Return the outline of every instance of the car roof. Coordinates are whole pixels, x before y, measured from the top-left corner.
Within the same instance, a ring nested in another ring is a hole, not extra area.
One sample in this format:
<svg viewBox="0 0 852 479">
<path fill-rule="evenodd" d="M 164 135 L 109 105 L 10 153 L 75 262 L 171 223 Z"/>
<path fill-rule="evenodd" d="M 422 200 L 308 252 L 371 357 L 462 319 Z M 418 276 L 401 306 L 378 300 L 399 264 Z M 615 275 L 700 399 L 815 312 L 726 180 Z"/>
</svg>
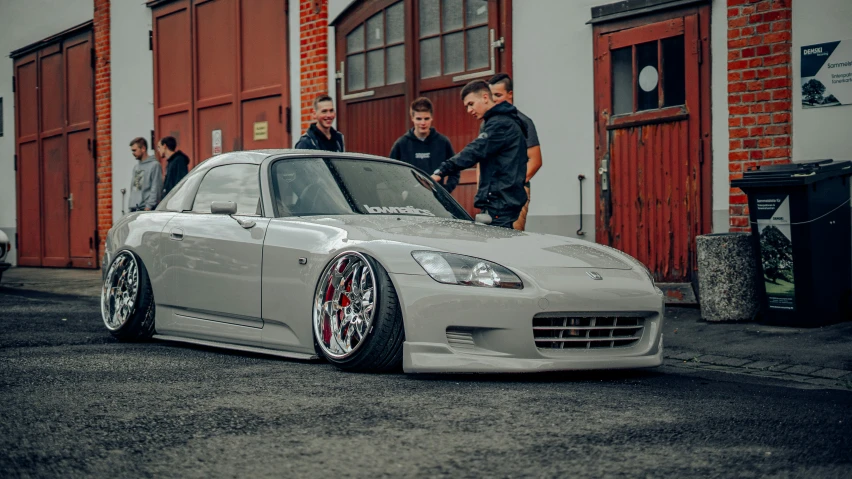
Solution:
<svg viewBox="0 0 852 479">
<path fill-rule="evenodd" d="M 406 163 L 380 156 L 361 153 L 347 152 L 336 152 L 312 150 L 300 149 L 259 149 L 261 150 L 238 151 L 225 153 L 209 158 L 203 162 L 205 169 L 228 164 L 237 163 L 247 163 L 260 165 L 266 159 L 272 157 L 281 158 L 314 157 L 320 156 L 327 158 L 359 159 L 388 162 L 410 166 Z"/>
</svg>

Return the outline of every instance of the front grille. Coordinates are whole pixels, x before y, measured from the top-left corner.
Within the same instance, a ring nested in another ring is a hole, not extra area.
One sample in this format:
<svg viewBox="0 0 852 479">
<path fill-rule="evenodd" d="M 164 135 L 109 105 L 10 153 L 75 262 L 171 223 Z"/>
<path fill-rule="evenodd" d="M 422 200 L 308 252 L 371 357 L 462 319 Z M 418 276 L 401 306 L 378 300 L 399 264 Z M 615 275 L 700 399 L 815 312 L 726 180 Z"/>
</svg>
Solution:
<svg viewBox="0 0 852 479">
<path fill-rule="evenodd" d="M 631 346 L 641 338 L 644 327 L 644 317 L 617 316 L 563 315 L 549 313 L 545 315 L 539 315 L 533 318 L 533 330 L 536 347 L 541 350 L 588 349 L 615 348 Z"/>
</svg>

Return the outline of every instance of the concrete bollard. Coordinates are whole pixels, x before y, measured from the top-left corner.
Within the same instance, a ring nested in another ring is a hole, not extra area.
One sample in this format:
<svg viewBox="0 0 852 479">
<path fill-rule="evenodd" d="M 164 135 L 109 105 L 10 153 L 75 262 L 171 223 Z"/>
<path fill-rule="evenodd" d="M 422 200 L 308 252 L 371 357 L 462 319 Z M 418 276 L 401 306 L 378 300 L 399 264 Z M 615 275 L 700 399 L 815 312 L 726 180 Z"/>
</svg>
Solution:
<svg viewBox="0 0 852 479">
<path fill-rule="evenodd" d="M 753 320 L 760 309 L 760 304 L 757 263 L 753 242 L 750 233 L 721 233 L 696 236 L 699 280 L 699 300 L 702 319 L 713 322 Z"/>
</svg>

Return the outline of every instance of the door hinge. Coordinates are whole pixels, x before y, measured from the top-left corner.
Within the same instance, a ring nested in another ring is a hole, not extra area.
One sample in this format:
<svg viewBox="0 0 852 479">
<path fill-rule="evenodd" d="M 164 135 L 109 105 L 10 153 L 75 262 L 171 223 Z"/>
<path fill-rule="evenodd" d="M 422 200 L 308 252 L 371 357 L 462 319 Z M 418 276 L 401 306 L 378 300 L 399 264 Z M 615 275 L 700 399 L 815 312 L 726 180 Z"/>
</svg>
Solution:
<svg viewBox="0 0 852 479">
<path fill-rule="evenodd" d="M 153 31 L 151 30 L 149 30 L 149 50 L 152 51 L 153 51 Z"/>
<path fill-rule="evenodd" d="M 18 252 L 20 251 L 19 248 L 19 238 L 18 233 L 15 233 L 15 247 Z M 20 257 L 20 252 L 19 255 Z"/>
<path fill-rule="evenodd" d="M 17 169 L 18 155 L 16 154 L 14 154 L 14 171 L 17 171 Z"/>
<path fill-rule="evenodd" d="M 90 65 L 93 70 L 96 68 L 96 53 L 94 48 L 90 48 Z"/>
<path fill-rule="evenodd" d="M 704 138 L 699 138 L 699 150 L 698 152 L 699 164 L 703 164 L 704 162 Z"/>
<path fill-rule="evenodd" d="M 703 63 L 703 57 L 702 44 L 701 39 L 697 40 L 697 51 L 698 61 L 699 65 Z"/>
<path fill-rule="evenodd" d="M 293 133 L 292 132 L 292 121 L 291 108 L 288 106 L 286 109 L 286 132 L 289 134 Z"/>
<path fill-rule="evenodd" d="M 12 91 L 13 93 L 16 92 L 16 76 L 13 76 L 12 87 Z"/>
<path fill-rule="evenodd" d="M 150 147 L 152 150 L 154 149 L 156 144 L 155 141 L 155 130 L 151 129 L 153 130 L 150 130 Z"/>
<path fill-rule="evenodd" d="M 100 245 L 99 231 L 96 229 L 93 236 L 94 238 L 94 248 L 93 248 L 96 254 L 96 256 Z"/>
<path fill-rule="evenodd" d="M 279 123 L 283 123 L 283 108 L 280 104 L 278 110 Z"/>
</svg>

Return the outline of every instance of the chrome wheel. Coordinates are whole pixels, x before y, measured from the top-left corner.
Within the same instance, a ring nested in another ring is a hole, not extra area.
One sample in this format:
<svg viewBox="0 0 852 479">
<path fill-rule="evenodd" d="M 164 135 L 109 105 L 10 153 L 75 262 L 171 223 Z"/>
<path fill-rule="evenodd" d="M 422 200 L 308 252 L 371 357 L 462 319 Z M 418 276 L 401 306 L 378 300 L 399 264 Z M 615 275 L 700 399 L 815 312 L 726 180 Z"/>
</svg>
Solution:
<svg viewBox="0 0 852 479">
<path fill-rule="evenodd" d="M 327 356 L 336 359 L 343 359 L 353 354 L 362 344 L 371 330 L 376 306 L 376 283 L 374 271 L 367 258 L 358 253 L 350 252 L 336 257 L 322 274 L 315 296 L 314 307 L 314 332 L 320 347 Z"/>
<path fill-rule="evenodd" d="M 107 328 L 112 331 L 120 329 L 132 316 L 139 298 L 139 269 L 135 256 L 127 250 L 117 255 L 106 274 L 102 290 L 102 317 Z"/>
</svg>

